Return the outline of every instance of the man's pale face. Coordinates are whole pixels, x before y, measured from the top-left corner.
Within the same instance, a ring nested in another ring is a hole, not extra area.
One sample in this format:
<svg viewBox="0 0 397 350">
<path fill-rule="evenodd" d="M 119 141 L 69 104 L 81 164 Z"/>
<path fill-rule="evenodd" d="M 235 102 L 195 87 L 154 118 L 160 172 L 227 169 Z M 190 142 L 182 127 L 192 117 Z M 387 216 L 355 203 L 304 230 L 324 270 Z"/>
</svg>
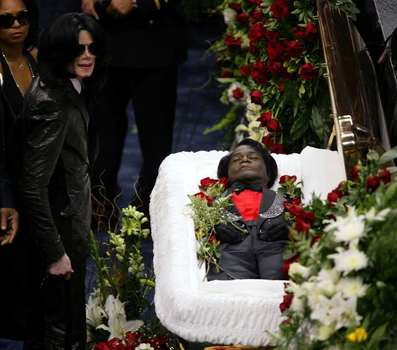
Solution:
<svg viewBox="0 0 397 350">
<path fill-rule="evenodd" d="M 232 153 L 229 164 L 228 173 L 229 181 L 233 181 L 238 180 L 243 182 L 256 183 L 266 183 L 268 178 L 267 173 L 266 166 L 262 157 L 256 150 L 247 145 L 241 145 L 235 149 Z"/>
<path fill-rule="evenodd" d="M 78 80 L 81 80 L 85 78 L 90 77 L 93 73 L 95 67 L 95 63 L 96 57 L 90 50 L 90 45 L 94 43 L 91 35 L 87 30 L 82 30 L 79 34 L 79 45 L 82 51 L 82 52 L 73 62 L 68 68 L 69 72 L 73 73 Z"/>
</svg>

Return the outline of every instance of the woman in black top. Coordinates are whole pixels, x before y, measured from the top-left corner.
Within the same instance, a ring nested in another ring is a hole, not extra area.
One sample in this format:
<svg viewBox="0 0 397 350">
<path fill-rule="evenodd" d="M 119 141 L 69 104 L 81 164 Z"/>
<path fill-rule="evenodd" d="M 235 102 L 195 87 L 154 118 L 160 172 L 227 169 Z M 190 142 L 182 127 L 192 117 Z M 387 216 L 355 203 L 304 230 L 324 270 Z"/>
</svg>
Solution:
<svg viewBox="0 0 397 350">
<path fill-rule="evenodd" d="M 29 266 L 28 245 L 26 230 L 21 228 L 19 221 L 18 208 L 15 188 L 18 154 L 17 153 L 16 120 L 22 109 L 25 94 L 36 74 L 36 66 L 33 56 L 37 25 L 37 13 L 34 4 L 28 0 L 1 0 L 0 5 L 0 130 L 0 213 L 3 220 L 2 230 L 0 234 L 0 298 L 2 302 L 0 308 L 0 338 L 22 340 L 26 337 L 29 307 L 28 278 L 27 266 Z"/>
<path fill-rule="evenodd" d="M 37 26 L 37 10 L 32 0 L 2 0 L 0 3 L 0 72 L 2 75 L 2 85 L 5 96 L 14 114 L 17 115 L 21 112 L 23 103 L 23 98 L 30 86 L 33 79 L 37 74 L 36 63 L 34 58 L 36 55 L 36 50 L 34 46 L 36 40 Z"/>
</svg>

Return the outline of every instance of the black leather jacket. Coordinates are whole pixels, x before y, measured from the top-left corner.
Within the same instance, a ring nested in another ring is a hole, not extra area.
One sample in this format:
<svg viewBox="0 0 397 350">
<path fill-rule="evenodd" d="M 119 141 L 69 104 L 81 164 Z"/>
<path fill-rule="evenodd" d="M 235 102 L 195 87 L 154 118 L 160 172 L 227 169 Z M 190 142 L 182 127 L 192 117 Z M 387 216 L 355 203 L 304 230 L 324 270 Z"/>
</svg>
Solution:
<svg viewBox="0 0 397 350">
<path fill-rule="evenodd" d="M 88 147 L 88 130 L 89 118 L 83 98 L 76 92 L 71 83 L 62 89 L 48 88 L 40 79 L 36 78 L 25 100 L 25 105 L 21 120 L 22 149 L 19 182 L 19 187 L 22 206 L 28 222 L 28 232 L 33 234 L 46 265 L 56 261 L 66 252 L 72 260 L 82 261 L 88 253 L 87 242 L 87 235 L 90 228 L 91 208 Z"/>
</svg>

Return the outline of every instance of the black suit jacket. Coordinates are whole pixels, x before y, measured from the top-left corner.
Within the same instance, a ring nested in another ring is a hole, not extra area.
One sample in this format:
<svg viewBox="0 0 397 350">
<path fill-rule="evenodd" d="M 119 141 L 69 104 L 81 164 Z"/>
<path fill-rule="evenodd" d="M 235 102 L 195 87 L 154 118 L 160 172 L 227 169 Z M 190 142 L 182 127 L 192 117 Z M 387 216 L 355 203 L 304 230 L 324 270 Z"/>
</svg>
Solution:
<svg viewBox="0 0 397 350">
<path fill-rule="evenodd" d="M 106 14 L 105 9 L 98 8 L 102 24 L 103 24 L 109 37 L 109 50 L 111 57 L 111 66 L 118 67 L 143 68 L 150 68 L 163 67 L 175 64 L 185 59 L 188 36 L 186 23 L 178 7 L 180 1 L 176 0 L 160 0 L 161 8 L 157 9 L 154 0 L 137 0 L 137 7 L 133 9 L 130 15 L 122 18 L 114 18 Z"/>
</svg>

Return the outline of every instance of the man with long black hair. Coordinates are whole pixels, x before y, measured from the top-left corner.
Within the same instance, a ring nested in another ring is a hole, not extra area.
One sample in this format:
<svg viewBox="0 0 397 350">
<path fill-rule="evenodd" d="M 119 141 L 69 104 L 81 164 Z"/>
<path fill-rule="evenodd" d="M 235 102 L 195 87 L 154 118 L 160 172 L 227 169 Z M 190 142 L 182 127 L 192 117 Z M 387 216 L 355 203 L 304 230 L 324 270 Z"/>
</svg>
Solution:
<svg viewBox="0 0 397 350">
<path fill-rule="evenodd" d="M 18 184 L 21 197 L 23 211 L 26 215 L 28 225 L 27 230 L 36 242 L 37 259 L 41 276 L 37 280 L 40 290 L 32 325 L 34 329 L 29 349 L 46 350 L 86 350 L 85 289 L 85 276 L 91 215 L 90 164 L 88 132 L 91 122 L 87 109 L 87 104 L 96 94 L 104 64 L 105 49 L 104 34 L 96 19 L 81 13 L 68 13 L 56 19 L 40 38 L 38 59 L 39 77 L 35 79 L 26 99 L 25 106 L 21 120 L 21 131 L 22 157 Z"/>
</svg>

